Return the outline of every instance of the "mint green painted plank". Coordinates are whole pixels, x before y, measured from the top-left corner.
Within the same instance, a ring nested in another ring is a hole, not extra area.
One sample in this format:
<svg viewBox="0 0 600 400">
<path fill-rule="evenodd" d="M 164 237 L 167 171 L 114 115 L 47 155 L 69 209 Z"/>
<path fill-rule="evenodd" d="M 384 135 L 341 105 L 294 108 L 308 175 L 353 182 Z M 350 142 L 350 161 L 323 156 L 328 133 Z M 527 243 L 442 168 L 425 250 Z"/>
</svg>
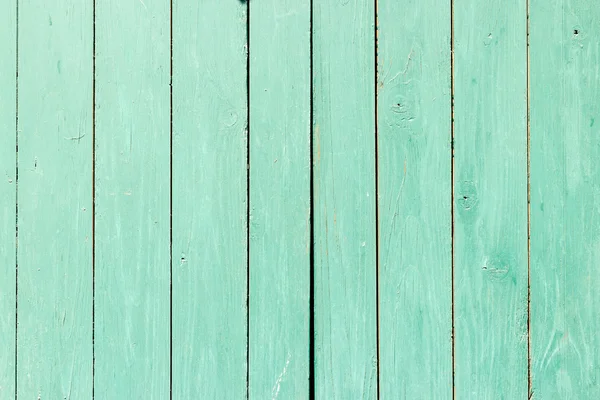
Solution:
<svg viewBox="0 0 600 400">
<path fill-rule="evenodd" d="M 376 399 L 377 389 L 376 250 L 375 189 L 375 115 L 374 2 L 365 0 L 344 0 L 335 2 L 313 2 L 313 17 L 314 116 L 313 135 L 314 185 L 314 227 L 315 355 L 315 373 L 316 397 L 326 399 Z"/>
<path fill-rule="evenodd" d="M 96 23 L 95 207 L 95 399 L 165 399 L 169 397 L 170 309 L 170 127 L 170 17 L 169 2 L 152 0 L 136 1 L 96 1 Z"/>
<path fill-rule="evenodd" d="M 246 5 L 237 0 L 212 0 L 208 1 L 176 0 L 173 5 L 174 52 L 173 101 L 173 291 L 173 399 L 242 399 L 246 398 L 247 348 L 247 115 L 247 92 Z"/>
<path fill-rule="evenodd" d="M 92 3 L 73 0 L 55 0 L 43 3 L 19 0 L 19 56 L 18 187 L 18 312 L 17 355 L 18 399 L 86 399 L 92 396 L 92 95 Z"/>
<path fill-rule="evenodd" d="M 600 196 L 600 150 L 598 146 L 600 107 L 598 96 L 600 89 L 600 8 L 595 0 L 573 2 L 532 2 L 530 10 L 531 203 L 531 307 L 532 389 L 534 399 L 600 399 L 600 293 L 598 289 L 600 246 L 600 222 L 598 215 Z"/>
<path fill-rule="evenodd" d="M 452 352 L 451 331 L 452 327 L 451 236 L 451 187 L 450 18 L 450 2 L 442 4 L 434 0 L 420 1 L 378 0 L 378 120 L 379 268 L 380 395 L 381 399 L 448 399 L 452 397 Z"/>
<path fill-rule="evenodd" d="M 527 137 L 526 114 L 526 0 L 495 1 L 454 0 L 454 180 L 455 337 L 455 398 L 498 399 L 527 398 L 528 383 L 527 360 L 527 263 Z"/>
<path fill-rule="evenodd" d="M 249 399 L 309 399 L 310 238 L 310 55 L 310 0 L 267 0 L 250 2 L 250 217 Z"/>
<path fill-rule="evenodd" d="M 15 162 L 16 150 L 16 14 L 16 0 L 9 0 L 4 3 L 4 11 L 0 16 L 0 57 L 3 61 L 0 65 L 0 398 L 9 398 L 15 394 L 15 320 L 16 316 L 15 301 L 15 264 L 15 253 L 16 245 L 15 238 L 16 166 Z"/>
</svg>

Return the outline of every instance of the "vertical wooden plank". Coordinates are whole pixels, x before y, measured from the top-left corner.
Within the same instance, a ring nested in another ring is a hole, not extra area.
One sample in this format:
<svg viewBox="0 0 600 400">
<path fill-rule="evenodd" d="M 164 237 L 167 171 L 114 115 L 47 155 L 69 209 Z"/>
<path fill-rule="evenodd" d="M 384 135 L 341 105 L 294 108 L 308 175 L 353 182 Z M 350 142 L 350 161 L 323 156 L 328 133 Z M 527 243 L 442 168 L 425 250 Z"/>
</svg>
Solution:
<svg viewBox="0 0 600 400">
<path fill-rule="evenodd" d="M 247 4 L 236 0 L 212 0 L 208 1 L 176 0 L 173 5 L 174 52 L 173 101 L 173 318 L 173 398 L 242 399 L 246 397 L 247 351 L 247 70 L 246 30 Z"/>
<path fill-rule="evenodd" d="M 15 272 L 16 258 L 15 250 L 16 190 L 16 32 L 16 0 L 7 0 L 3 6 L 3 11 L 0 17 L 0 57 L 3 61 L 0 65 L 0 241 L 0 350 L 0 398 L 8 398 L 15 395 L 15 320 L 16 316 L 15 297 L 16 276 Z"/>
<path fill-rule="evenodd" d="M 416 1 L 378 0 L 378 129 L 379 271 L 380 395 L 382 399 L 452 398 L 452 366 L 451 331 L 452 327 L 451 236 L 451 146 L 450 2 L 442 4 L 434 0 Z"/>
<path fill-rule="evenodd" d="M 42 3 L 29 0 L 19 0 L 19 51 L 18 190 L 18 311 L 17 354 L 18 398 L 58 399 L 69 398 L 91 398 L 92 392 L 92 71 L 92 3 L 73 0 L 54 0 Z"/>
<path fill-rule="evenodd" d="M 141 1 L 96 1 L 96 44 L 95 175 L 95 399 L 169 398 L 170 345 L 170 122 L 170 6 L 168 1 L 147 0 Z"/>
<path fill-rule="evenodd" d="M 456 398 L 501 399 L 527 398 L 528 381 L 527 360 L 527 277 L 528 273 L 527 224 L 526 27 L 526 0 L 492 1 L 454 0 L 454 186 L 455 358 L 455 382 Z"/>
<path fill-rule="evenodd" d="M 251 399 L 281 398 L 308 399 L 309 394 L 310 240 L 310 60 L 310 0 L 264 0 L 250 3 L 250 252 L 249 395 Z"/>
<path fill-rule="evenodd" d="M 374 2 L 370 0 L 343 0 L 332 2 L 313 2 L 313 103 L 314 107 L 313 146 L 314 174 L 314 218 L 315 364 L 316 398 L 337 399 L 355 398 L 374 399 L 377 394 L 376 264 L 375 177 L 375 101 Z"/>
<path fill-rule="evenodd" d="M 577 1 L 531 2 L 530 34 L 531 196 L 531 308 L 532 386 L 534 399 L 600 399 L 600 293 L 598 289 L 600 246 L 600 222 L 598 215 L 600 196 L 600 150 L 598 146 L 600 107 L 598 96 L 600 88 L 600 10 L 596 1 Z"/>
</svg>

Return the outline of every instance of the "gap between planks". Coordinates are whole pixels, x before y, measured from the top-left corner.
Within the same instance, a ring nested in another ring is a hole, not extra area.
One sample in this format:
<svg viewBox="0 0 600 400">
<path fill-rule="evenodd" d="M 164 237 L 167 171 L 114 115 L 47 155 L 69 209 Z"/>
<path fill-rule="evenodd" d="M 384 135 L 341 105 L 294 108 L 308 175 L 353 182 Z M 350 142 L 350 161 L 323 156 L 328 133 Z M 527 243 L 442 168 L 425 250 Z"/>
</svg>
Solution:
<svg viewBox="0 0 600 400">
<path fill-rule="evenodd" d="M 375 87 L 374 92 L 374 109 L 375 113 L 374 120 L 374 124 L 375 132 L 374 136 L 375 144 L 374 148 L 375 156 L 375 225 L 375 257 L 376 263 L 375 267 L 376 271 L 375 273 L 376 317 L 376 383 L 377 387 L 376 392 L 377 399 L 380 399 L 380 312 L 379 289 L 380 256 L 379 225 L 379 172 L 378 168 L 379 164 L 378 149 L 378 70 L 378 41 L 379 37 L 378 6 L 378 0 L 374 0 L 374 68 L 375 74 L 374 83 Z"/>
<path fill-rule="evenodd" d="M 452 399 L 456 399 L 455 382 L 455 368 L 456 364 L 455 359 L 455 250 L 455 245 L 454 241 L 455 237 L 454 196 L 455 198 L 454 187 L 455 175 L 454 152 L 455 129 L 454 118 L 455 105 L 454 102 L 455 84 L 454 67 L 454 0 L 450 0 L 450 84 L 451 88 L 450 105 L 451 112 L 450 147 L 451 158 L 450 161 L 451 187 L 451 205 L 450 209 L 451 215 L 451 351 L 452 373 Z"/>
<path fill-rule="evenodd" d="M 92 237 L 92 322 L 92 399 L 95 399 L 95 247 L 96 243 L 95 228 L 96 205 L 95 198 L 96 191 L 95 184 L 96 149 L 96 117 L 95 113 L 96 107 L 96 0 L 94 0 L 92 7 L 92 95 L 92 169 L 91 173 L 92 185 L 92 215 L 91 219 Z"/>
<path fill-rule="evenodd" d="M 19 212 L 18 202 L 19 186 L 19 154 L 18 150 L 19 138 L 18 131 L 19 133 L 19 0 L 15 1 L 15 14 L 16 22 L 15 27 L 16 31 L 15 36 L 15 121 L 15 206 L 15 328 L 14 379 L 14 390 L 15 400 L 17 399 L 18 391 L 18 354 L 17 350 L 18 340 L 18 242 L 19 236 L 18 232 Z"/>
<path fill-rule="evenodd" d="M 531 354 L 531 239 L 531 185 L 530 174 L 531 170 L 530 165 L 531 156 L 530 147 L 530 68 L 529 33 L 530 29 L 529 22 L 529 0 L 525 0 L 526 14 L 526 133 L 527 137 L 526 142 L 527 188 L 527 365 L 528 387 L 528 400 L 533 398 L 531 363 L 532 365 Z"/>
<path fill-rule="evenodd" d="M 246 123 L 246 162 L 246 331 L 246 399 L 249 400 L 250 376 L 250 210 L 251 212 L 250 203 L 250 1 L 246 0 L 246 92 Z"/>
</svg>

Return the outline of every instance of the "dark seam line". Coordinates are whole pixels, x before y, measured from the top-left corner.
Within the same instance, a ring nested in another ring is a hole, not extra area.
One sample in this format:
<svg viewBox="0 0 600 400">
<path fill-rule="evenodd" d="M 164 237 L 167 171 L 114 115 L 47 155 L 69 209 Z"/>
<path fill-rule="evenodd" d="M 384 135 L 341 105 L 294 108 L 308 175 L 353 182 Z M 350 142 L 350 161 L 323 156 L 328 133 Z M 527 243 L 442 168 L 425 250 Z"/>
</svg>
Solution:
<svg viewBox="0 0 600 400">
<path fill-rule="evenodd" d="M 18 263 L 18 216 L 19 212 L 18 203 L 19 173 L 19 159 L 18 155 L 19 129 L 19 45 L 19 0 L 16 0 L 16 11 L 15 58 L 15 141 L 15 224 L 15 351 L 14 358 L 15 366 L 14 368 L 15 400 L 17 399 L 18 391 L 18 350 Z"/>
<path fill-rule="evenodd" d="M 455 178 L 454 163 L 455 129 L 454 120 L 454 90 L 455 92 L 454 82 L 454 1 L 450 0 L 450 73 L 451 99 L 450 103 L 451 113 L 451 144 L 450 148 L 451 156 L 451 229 L 451 321 L 451 347 L 452 369 L 452 398 L 456 399 L 455 386 L 455 372 L 456 368 L 455 351 L 455 261 L 454 255 L 455 251 L 455 234 L 454 199 L 454 182 Z"/>
<path fill-rule="evenodd" d="M 92 314 L 92 400 L 95 396 L 95 248 L 96 244 L 95 235 L 95 214 L 96 208 L 95 199 L 96 195 L 95 182 L 96 148 L 96 117 L 95 113 L 96 105 L 96 1 L 94 0 L 92 8 L 92 59 L 92 172 L 92 219 L 91 223 L 92 231 Z"/>
<path fill-rule="evenodd" d="M 246 32 L 246 70 L 247 74 L 246 79 L 247 113 L 246 117 L 247 121 L 246 132 L 246 222 L 246 273 L 247 277 L 246 286 L 246 352 L 246 399 L 249 399 L 250 379 L 250 197 L 250 107 L 250 1 L 246 2 L 247 9 Z"/>
<path fill-rule="evenodd" d="M 169 26 L 170 52 L 169 102 L 170 111 L 169 140 L 170 153 L 169 164 L 169 398 L 172 399 L 173 395 L 172 391 L 173 385 L 173 0 L 170 0 Z"/>
<path fill-rule="evenodd" d="M 374 126 L 375 130 L 374 135 L 375 144 L 374 148 L 375 164 L 375 256 L 376 260 L 375 271 L 376 277 L 375 281 L 376 297 L 376 386 L 377 399 L 380 399 L 380 312 L 379 289 L 379 270 L 380 257 L 379 234 L 379 172 L 378 168 L 379 164 L 378 155 L 378 67 L 378 0 L 374 0 L 374 79 Z"/>
<path fill-rule="evenodd" d="M 530 32 L 529 19 L 529 0 L 526 0 L 526 91 L 527 146 L 527 236 L 527 337 L 528 335 L 527 351 L 528 367 L 527 365 L 528 385 L 528 397 L 530 400 L 533 396 L 532 386 L 531 355 L 531 204 L 531 181 L 530 177 L 531 171 L 530 163 L 531 159 L 530 148 L 530 53 L 529 48 L 530 44 L 529 37 Z"/>
<path fill-rule="evenodd" d="M 313 153 L 314 139 L 314 105 L 313 92 L 314 88 L 313 83 L 314 76 L 313 67 L 313 0 L 310 0 L 309 23 L 309 47 L 310 59 L 309 63 L 310 75 L 309 89 L 310 93 L 309 127 L 309 162 L 310 166 L 309 191 L 310 204 L 309 217 L 310 230 L 309 239 L 309 337 L 309 400 L 315 400 L 316 391 L 315 384 L 315 326 L 314 279 L 314 256 L 315 252 L 314 245 L 314 157 Z"/>
</svg>

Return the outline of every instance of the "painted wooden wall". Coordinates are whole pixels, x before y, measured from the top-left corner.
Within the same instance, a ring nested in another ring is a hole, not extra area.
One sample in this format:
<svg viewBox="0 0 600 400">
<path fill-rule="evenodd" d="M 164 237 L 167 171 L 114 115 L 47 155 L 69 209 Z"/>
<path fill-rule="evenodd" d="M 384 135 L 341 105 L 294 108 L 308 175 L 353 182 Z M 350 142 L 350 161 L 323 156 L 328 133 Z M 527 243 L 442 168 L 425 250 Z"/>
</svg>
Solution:
<svg viewBox="0 0 600 400">
<path fill-rule="evenodd" d="M 600 399 L 600 8 L 595 0 L 419 0 L 49 0 L 4 0 L 0 18 L 0 399 Z"/>
</svg>

